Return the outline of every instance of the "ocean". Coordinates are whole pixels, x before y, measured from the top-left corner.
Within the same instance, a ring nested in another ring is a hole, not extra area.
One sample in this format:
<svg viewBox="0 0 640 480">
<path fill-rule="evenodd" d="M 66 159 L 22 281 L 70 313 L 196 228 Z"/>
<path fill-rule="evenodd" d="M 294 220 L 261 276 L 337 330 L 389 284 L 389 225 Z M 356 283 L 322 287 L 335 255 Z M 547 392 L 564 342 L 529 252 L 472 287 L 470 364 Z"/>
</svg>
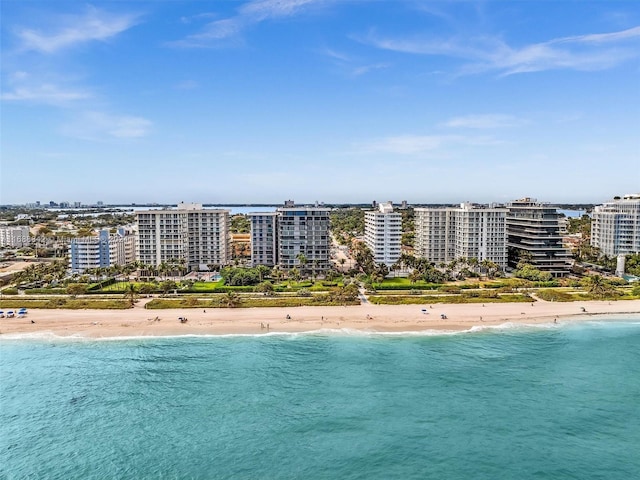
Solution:
<svg viewBox="0 0 640 480">
<path fill-rule="evenodd" d="M 0 339 L 0 479 L 597 479 L 640 479 L 640 317 L 532 327 L 506 327 L 454 334 L 364 334 L 355 332 L 97 340 L 43 338 Z"/>
</svg>

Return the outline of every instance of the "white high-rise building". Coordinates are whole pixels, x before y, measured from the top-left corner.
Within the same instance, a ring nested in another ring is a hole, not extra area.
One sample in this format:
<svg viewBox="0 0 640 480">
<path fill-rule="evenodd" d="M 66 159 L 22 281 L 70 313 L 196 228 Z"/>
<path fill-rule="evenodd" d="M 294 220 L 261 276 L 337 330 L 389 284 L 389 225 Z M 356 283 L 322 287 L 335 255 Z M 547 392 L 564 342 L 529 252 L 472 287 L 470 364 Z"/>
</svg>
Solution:
<svg viewBox="0 0 640 480">
<path fill-rule="evenodd" d="M 415 235 L 415 252 L 417 256 L 438 264 L 451 261 L 454 257 L 455 232 L 453 220 L 453 208 L 415 208 L 414 213 Z"/>
<path fill-rule="evenodd" d="M 275 266 L 278 262 L 277 225 L 277 218 L 278 216 L 276 212 L 263 212 L 259 213 L 250 213 L 249 217 L 251 221 L 251 266 L 263 265 L 271 267 Z"/>
<path fill-rule="evenodd" d="M 136 258 L 144 264 L 157 266 L 164 262 L 184 260 L 187 270 L 199 270 L 208 265 L 228 265 L 231 259 L 229 229 L 229 211 L 218 209 L 204 209 L 201 204 L 189 203 L 181 203 L 174 209 L 150 210 L 137 212 Z"/>
<path fill-rule="evenodd" d="M 487 260 L 496 263 L 503 271 L 507 265 L 506 232 L 506 222 L 507 208 L 492 206 L 478 206 L 465 202 L 458 207 L 436 208 L 415 208 L 415 242 L 417 255 L 437 264 L 451 261 L 458 258 L 475 258 L 480 262 Z"/>
<path fill-rule="evenodd" d="M 2 225 L 0 228 L 0 246 L 19 247 L 28 246 L 31 242 L 29 226 L 10 226 Z"/>
<path fill-rule="evenodd" d="M 610 256 L 616 256 L 620 254 L 631 254 L 640 253 L 640 194 L 627 194 L 623 198 L 614 200 L 595 207 L 592 214 L 591 245 L 600 249 L 601 253 Z"/>
<path fill-rule="evenodd" d="M 377 204 L 379 209 L 365 212 L 365 243 L 369 248 L 373 254 L 374 260 L 377 265 L 383 264 L 390 267 L 397 262 L 401 255 L 402 215 L 398 212 L 393 212 L 393 206 L 391 202 Z"/>
</svg>

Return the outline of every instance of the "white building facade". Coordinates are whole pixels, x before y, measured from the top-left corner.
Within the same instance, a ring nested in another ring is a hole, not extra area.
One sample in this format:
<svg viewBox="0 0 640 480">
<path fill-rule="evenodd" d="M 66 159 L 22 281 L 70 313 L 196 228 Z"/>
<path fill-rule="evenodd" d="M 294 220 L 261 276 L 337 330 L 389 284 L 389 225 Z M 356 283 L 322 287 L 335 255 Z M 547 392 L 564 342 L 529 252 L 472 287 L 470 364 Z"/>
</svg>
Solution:
<svg viewBox="0 0 640 480">
<path fill-rule="evenodd" d="M 0 228 L 0 247 L 5 247 L 5 246 L 17 248 L 30 245 L 31 242 L 29 226 L 12 226 L 2 225 Z"/>
<path fill-rule="evenodd" d="M 432 208 L 415 208 L 415 246 L 417 256 L 427 259 L 435 264 L 446 263 L 458 258 L 474 258 L 481 262 L 487 260 L 495 263 L 503 270 L 507 267 L 506 226 L 507 208 L 495 206 L 480 206 L 465 202 L 458 207 Z"/>
<path fill-rule="evenodd" d="M 631 194 L 596 207 L 592 213 L 591 230 L 591 244 L 599 249 L 602 254 L 613 256 L 640 253 L 640 194 Z"/>
<path fill-rule="evenodd" d="M 425 258 L 432 262 L 438 264 L 451 261 L 454 257 L 455 230 L 453 220 L 453 209 L 449 208 L 415 208 L 414 213 L 415 235 L 415 252 L 418 257 Z"/>
<path fill-rule="evenodd" d="M 69 267 L 72 273 L 83 273 L 85 270 L 97 268 L 105 268 L 114 265 L 124 265 L 135 261 L 135 236 L 123 231 L 111 236 L 107 230 L 103 230 L 95 237 L 85 237 L 72 239 L 69 247 Z"/>
<path fill-rule="evenodd" d="M 201 204 L 181 203 L 174 209 L 150 210 L 137 212 L 136 259 L 146 265 L 159 266 L 162 262 L 183 261 L 188 271 L 197 271 L 208 265 L 228 265 L 231 260 L 229 226 L 229 211 L 218 209 L 204 209 Z"/>
<path fill-rule="evenodd" d="M 401 255 L 402 215 L 398 212 L 394 212 L 392 202 L 379 203 L 377 210 L 369 211 L 365 211 L 365 243 L 369 248 L 373 254 L 374 260 L 377 265 L 383 264 L 390 267 L 397 262 Z"/>
</svg>

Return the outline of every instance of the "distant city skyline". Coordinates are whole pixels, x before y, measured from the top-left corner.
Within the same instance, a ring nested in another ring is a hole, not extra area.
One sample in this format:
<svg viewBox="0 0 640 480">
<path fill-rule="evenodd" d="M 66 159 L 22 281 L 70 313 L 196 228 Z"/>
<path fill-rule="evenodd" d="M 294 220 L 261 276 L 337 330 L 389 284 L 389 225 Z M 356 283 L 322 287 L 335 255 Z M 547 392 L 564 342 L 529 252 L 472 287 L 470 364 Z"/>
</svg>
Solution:
<svg viewBox="0 0 640 480">
<path fill-rule="evenodd" d="M 391 200 L 413 204 L 475 202 L 506 202 L 526 196 L 553 203 L 599 203 L 640 190 L 640 4 L 626 1 L 477 2 L 294 0 L 254 0 L 226 2 L 3 1 L 1 31 L 0 205 L 60 201 L 113 204 L 198 202 L 279 204 L 289 197 L 300 203 L 362 203 Z"/>
</svg>

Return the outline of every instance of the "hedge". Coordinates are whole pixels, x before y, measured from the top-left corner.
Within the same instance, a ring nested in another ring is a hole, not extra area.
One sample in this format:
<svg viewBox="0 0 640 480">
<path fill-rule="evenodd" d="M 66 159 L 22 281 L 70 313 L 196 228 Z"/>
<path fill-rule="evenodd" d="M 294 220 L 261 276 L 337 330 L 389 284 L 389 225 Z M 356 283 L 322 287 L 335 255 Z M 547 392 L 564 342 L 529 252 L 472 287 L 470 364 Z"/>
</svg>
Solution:
<svg viewBox="0 0 640 480">
<path fill-rule="evenodd" d="M 425 296 L 421 297 L 411 296 L 373 296 L 369 297 L 369 301 L 374 304 L 399 305 L 448 304 L 481 303 L 518 303 L 525 302 L 530 303 L 532 300 L 529 295 L 517 294 L 511 295 L 504 295 L 493 298 L 480 297 L 458 296 Z"/>
<path fill-rule="evenodd" d="M 97 300 L 54 298 L 47 300 L 16 300 L 12 299 L 8 301 L 3 300 L 2 305 L 2 309 L 13 308 L 31 308 L 54 309 L 130 309 L 129 301 L 119 300 Z"/>
<path fill-rule="evenodd" d="M 375 291 L 396 290 L 437 290 L 442 286 L 439 284 L 432 284 L 416 283 L 414 284 L 387 284 L 389 285 L 381 284 L 373 284 Z"/>
<path fill-rule="evenodd" d="M 327 306 L 360 305 L 359 300 L 344 302 L 331 301 L 324 297 L 315 296 L 317 297 L 279 297 L 275 298 L 271 297 L 259 298 L 252 297 L 246 298 L 241 298 L 237 307 L 226 307 L 224 298 L 208 300 L 203 300 L 199 299 L 196 303 L 187 299 L 154 299 L 146 304 L 144 308 L 151 309 L 203 308 L 243 308 L 266 307 L 286 307 L 309 306 Z"/>
</svg>

